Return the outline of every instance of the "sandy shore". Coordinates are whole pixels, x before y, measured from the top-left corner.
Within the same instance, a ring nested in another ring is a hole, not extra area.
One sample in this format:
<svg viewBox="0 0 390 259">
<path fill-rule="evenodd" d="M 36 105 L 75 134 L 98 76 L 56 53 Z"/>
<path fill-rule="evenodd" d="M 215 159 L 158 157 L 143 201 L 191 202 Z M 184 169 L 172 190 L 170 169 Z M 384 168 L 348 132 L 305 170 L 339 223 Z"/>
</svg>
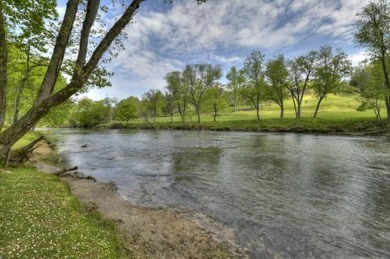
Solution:
<svg viewBox="0 0 390 259">
<path fill-rule="evenodd" d="M 134 206 L 122 198 L 118 193 L 115 185 L 98 182 L 93 179 L 81 179 L 73 177 L 65 173 L 61 178 L 64 182 L 68 183 L 73 194 L 80 200 L 87 210 L 92 211 L 97 210 L 107 219 L 116 223 L 120 238 L 128 252 L 130 258 L 241 258 L 245 257 L 236 244 L 233 230 L 222 225 L 203 215 L 186 211 L 179 212 L 167 209 L 156 209 Z M 33 155 L 29 160 L 38 170 L 50 173 L 57 172 L 62 169 L 54 146 L 43 141 L 38 148 L 34 150 Z"/>
</svg>

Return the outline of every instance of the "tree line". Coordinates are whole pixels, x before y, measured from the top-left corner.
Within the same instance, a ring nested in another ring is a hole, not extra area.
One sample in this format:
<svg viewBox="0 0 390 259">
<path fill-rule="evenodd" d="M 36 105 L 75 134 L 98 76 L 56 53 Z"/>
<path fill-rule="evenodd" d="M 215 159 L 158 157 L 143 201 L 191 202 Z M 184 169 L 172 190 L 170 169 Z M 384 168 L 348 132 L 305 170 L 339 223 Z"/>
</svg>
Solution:
<svg viewBox="0 0 390 259">
<path fill-rule="evenodd" d="M 80 1 L 76 0 L 68 0 L 62 21 L 59 21 L 56 9 L 57 1 L 53 0 L 30 1 L 26 0 L 0 0 L 0 158 L 4 158 L 9 152 L 10 147 L 41 120 L 57 110 L 61 111 L 60 105 L 69 103 L 75 95 L 87 91 L 89 87 L 104 87 L 110 85 L 109 78 L 111 74 L 105 68 L 105 64 L 113 59 L 123 47 L 123 30 L 133 19 L 144 0 L 133 0 L 124 4 L 114 23 L 108 26 L 101 20 L 105 12 L 111 12 L 110 8 L 95 0 Z M 201 112 L 206 106 L 213 107 L 216 115 L 224 98 L 224 92 L 233 92 L 234 108 L 241 101 L 251 104 L 257 110 L 257 118 L 260 119 L 261 102 L 272 99 L 279 106 L 283 117 L 285 98 L 292 98 L 297 119 L 301 116 L 302 99 L 308 88 L 312 88 L 319 100 L 313 116 L 317 115 L 322 101 L 328 94 L 336 91 L 345 80 L 350 70 L 350 62 L 343 51 L 334 50 L 330 46 L 325 46 L 289 61 L 282 56 L 265 61 L 264 55 L 258 51 L 252 52 L 246 59 L 242 69 L 231 69 L 228 74 L 228 83 L 225 87 L 217 82 L 222 76 L 220 67 L 207 64 L 188 65 L 181 71 L 173 71 L 166 76 L 167 84 L 167 102 L 172 104 L 168 114 L 174 110 L 185 120 L 186 109 L 191 106 L 200 121 Z M 366 5 L 357 15 L 355 40 L 358 45 L 365 48 L 370 55 L 370 61 L 353 71 L 351 81 L 362 94 L 363 101 L 360 109 L 373 109 L 379 118 L 381 104 L 386 107 L 387 119 L 390 120 L 390 81 L 389 77 L 390 43 L 390 5 L 388 0 L 377 0 Z"/>
</svg>

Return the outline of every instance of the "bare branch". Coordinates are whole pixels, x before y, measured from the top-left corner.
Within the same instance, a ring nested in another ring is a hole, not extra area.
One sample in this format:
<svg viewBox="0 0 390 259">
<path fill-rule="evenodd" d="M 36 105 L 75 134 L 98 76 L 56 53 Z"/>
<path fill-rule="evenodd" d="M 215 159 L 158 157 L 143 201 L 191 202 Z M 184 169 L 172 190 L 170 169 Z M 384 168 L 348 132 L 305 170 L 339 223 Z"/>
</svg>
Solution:
<svg viewBox="0 0 390 259">
<path fill-rule="evenodd" d="M 81 32 L 81 36 L 79 48 L 79 52 L 78 57 L 76 63 L 76 67 L 74 72 L 77 73 L 79 69 L 81 69 L 84 65 L 86 61 L 86 57 L 88 49 L 88 44 L 91 28 L 93 25 L 97 15 L 99 6 L 100 4 L 100 0 L 89 0 L 87 4 L 87 9 L 85 19 L 83 23 L 83 27 Z"/>
<path fill-rule="evenodd" d="M 84 74 L 84 77 L 88 77 L 98 64 L 101 58 L 106 51 L 115 39 L 119 36 L 121 32 L 131 20 L 136 11 L 138 10 L 139 6 L 144 0 L 133 0 L 124 13 L 108 32 L 96 48 L 87 64 L 85 66 L 83 70 Z"/>
</svg>

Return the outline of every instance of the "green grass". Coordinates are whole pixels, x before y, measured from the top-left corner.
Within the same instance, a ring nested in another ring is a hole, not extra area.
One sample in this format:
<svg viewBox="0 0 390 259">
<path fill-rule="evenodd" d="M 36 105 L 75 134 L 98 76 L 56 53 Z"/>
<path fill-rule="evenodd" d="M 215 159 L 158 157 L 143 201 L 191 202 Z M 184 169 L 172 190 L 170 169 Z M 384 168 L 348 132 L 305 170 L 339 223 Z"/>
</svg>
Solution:
<svg viewBox="0 0 390 259">
<path fill-rule="evenodd" d="M 103 220 L 99 214 L 83 212 L 79 201 L 71 194 L 68 186 L 62 182 L 55 176 L 38 172 L 30 168 L 23 167 L 15 169 L 0 170 L 0 258 L 121 258 L 121 251 L 113 224 Z"/>
<path fill-rule="evenodd" d="M 177 115 L 173 117 L 173 123 L 169 117 L 158 117 L 155 123 L 149 124 L 145 123 L 142 119 L 131 120 L 128 125 L 124 122 L 114 122 L 100 125 L 100 127 L 109 127 L 120 123 L 126 127 L 131 128 L 177 129 L 200 129 L 223 130 L 254 131 L 281 131 L 304 132 L 331 133 L 369 133 L 386 131 L 390 131 L 390 124 L 386 121 L 376 121 L 373 111 L 366 111 L 362 112 L 355 110 L 360 104 L 359 96 L 355 94 L 345 94 L 341 95 L 330 95 L 323 100 L 317 118 L 313 118 L 314 111 L 317 104 L 317 98 L 311 95 L 307 95 L 304 100 L 302 106 L 302 118 L 296 121 L 292 100 L 285 100 L 285 112 L 283 121 L 280 118 L 280 108 L 275 104 L 264 104 L 260 112 L 260 121 L 256 121 L 256 112 L 254 109 L 250 110 L 247 106 L 239 107 L 238 112 L 224 111 L 217 118 L 217 122 L 213 122 L 213 113 L 203 113 L 201 116 L 201 124 L 197 124 L 197 116 L 193 113 L 189 113 L 185 123 L 181 122 L 181 118 Z"/>
<path fill-rule="evenodd" d="M 25 146 L 29 144 L 40 137 L 42 135 L 38 132 L 32 131 L 30 131 L 13 145 L 12 148 L 14 150 L 16 150 Z"/>
</svg>

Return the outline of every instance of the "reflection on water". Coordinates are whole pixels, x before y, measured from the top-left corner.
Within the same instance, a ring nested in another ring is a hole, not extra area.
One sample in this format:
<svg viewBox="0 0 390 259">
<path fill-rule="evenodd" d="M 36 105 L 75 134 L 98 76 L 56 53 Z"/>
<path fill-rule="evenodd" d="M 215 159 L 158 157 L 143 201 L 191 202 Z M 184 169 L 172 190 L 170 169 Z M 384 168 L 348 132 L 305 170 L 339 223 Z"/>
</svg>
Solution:
<svg viewBox="0 0 390 259">
<path fill-rule="evenodd" d="M 149 206 L 181 206 L 195 209 L 208 214 L 235 228 L 239 242 L 249 250 L 251 257 L 267 257 L 277 255 L 284 257 L 390 257 L 390 137 L 353 137 L 282 134 L 243 133 L 196 131 L 96 131 L 62 130 L 52 133 L 57 137 L 61 153 L 71 165 L 76 165 L 84 172 L 104 181 L 114 181 L 118 183 L 121 194 L 132 203 Z M 79 147 L 87 142 L 88 148 Z"/>
</svg>

